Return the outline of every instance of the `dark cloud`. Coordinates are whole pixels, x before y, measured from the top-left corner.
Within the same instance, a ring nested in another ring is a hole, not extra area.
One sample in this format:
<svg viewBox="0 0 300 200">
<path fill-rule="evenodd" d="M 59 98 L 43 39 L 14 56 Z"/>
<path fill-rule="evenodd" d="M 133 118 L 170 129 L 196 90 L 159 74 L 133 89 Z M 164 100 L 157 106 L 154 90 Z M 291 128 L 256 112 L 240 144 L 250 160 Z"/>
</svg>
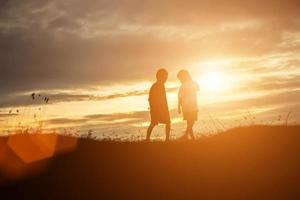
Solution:
<svg viewBox="0 0 300 200">
<path fill-rule="evenodd" d="M 20 2 L 15 0 L 5 5 L 9 8 L 14 7 L 14 10 L 22 11 L 33 20 L 37 17 L 52 18 L 51 13 L 61 14 L 56 17 L 68 16 L 76 21 L 81 20 L 92 21 L 104 19 L 114 25 L 121 23 L 145 24 L 149 25 L 154 24 L 187 24 L 191 23 L 204 24 L 202 23 L 213 24 L 219 23 L 222 21 L 245 19 L 258 19 L 262 18 L 273 19 L 280 19 L 293 18 L 298 15 L 300 5 L 298 0 L 289 0 L 285 1 L 277 0 L 273 0 L 272 3 L 266 1 L 262 2 L 257 0 L 253 1 L 229 0 L 225 2 L 221 0 L 188 0 L 183 2 L 179 0 L 167 0 L 163 1 L 155 0 L 150 1 L 128 0 L 105 0 L 84 2 L 80 0 L 69 0 L 61 1 L 57 0 L 47 1 L 39 1 L 27 0 Z"/>
<path fill-rule="evenodd" d="M 270 76 L 264 75 L 266 76 L 260 76 L 254 77 L 252 81 L 241 82 L 238 88 L 235 88 L 240 91 L 257 92 L 269 92 L 279 90 L 283 90 L 292 91 L 298 89 L 300 89 L 300 75 L 294 75 L 284 76 L 276 75 Z"/>
<path fill-rule="evenodd" d="M 66 126 L 68 124 L 74 125 L 79 124 L 85 123 L 88 120 L 86 119 L 78 119 L 62 118 L 56 118 L 52 119 L 44 121 L 42 122 L 49 124 L 53 124 L 57 126 Z"/>
<path fill-rule="evenodd" d="M 106 121 L 113 121 L 123 119 L 138 119 L 142 121 L 148 118 L 149 118 L 149 112 L 145 111 L 138 111 L 140 112 L 123 113 L 119 113 L 103 115 L 104 114 L 90 115 L 84 117 L 89 120 Z"/>
<path fill-rule="evenodd" d="M 3 95 L 3 97 L 0 101 L 0 108 L 11 107 L 31 105 L 45 105 L 47 104 L 44 99 L 45 97 L 50 99 L 49 100 L 48 102 L 49 104 L 62 102 L 87 101 L 91 100 L 98 101 L 108 100 L 117 98 L 128 97 L 148 95 L 148 90 L 133 90 L 135 91 L 131 91 L 122 93 L 118 93 L 112 92 L 111 94 L 103 95 L 96 95 L 82 94 L 62 93 L 64 92 L 52 94 L 54 93 L 35 93 L 35 99 L 32 99 L 32 94 L 13 94 Z M 167 92 L 173 92 L 178 90 L 178 88 L 166 88 Z"/>
<path fill-rule="evenodd" d="M 300 90 L 290 90 L 292 91 L 276 92 L 270 94 L 266 93 L 266 94 L 262 96 L 249 98 L 245 99 L 229 101 L 226 102 L 210 104 L 204 107 L 203 109 L 207 109 L 216 111 L 217 112 L 222 112 L 230 110 L 230 111 L 241 110 L 248 110 L 260 108 L 271 107 L 283 107 L 295 104 L 299 104 L 300 94 Z"/>
<path fill-rule="evenodd" d="M 63 1 L 42 1 L 26 0 L 22 1 L 13 0 L 0 3 L 0 63 L 1 67 L 0 80 L 0 94 L 29 90 L 84 87 L 91 84 L 120 82 L 149 79 L 154 70 L 160 66 L 181 66 L 189 64 L 193 60 L 206 57 L 244 55 L 259 55 L 269 53 L 281 49 L 276 45 L 282 42 L 282 33 L 299 31 L 299 1 L 294 0 L 265 2 L 257 1 L 222 1 L 218 0 L 208 1 L 198 1 L 194 0 L 182 1 L 173 0 L 161 1 L 146 1 L 130 0 L 122 1 L 112 0 L 90 1 L 69 0 Z M 192 39 L 187 36 L 194 35 Z"/>
<path fill-rule="evenodd" d="M 64 128 L 69 126 L 72 127 L 80 127 L 81 130 L 85 127 L 89 129 L 97 128 L 98 129 L 102 129 L 121 126 L 131 126 L 135 123 L 140 123 L 145 121 L 148 120 L 149 116 L 149 112 L 145 111 L 135 111 L 137 112 L 123 113 L 103 114 L 82 116 L 83 117 L 79 119 L 61 118 L 56 118 L 44 121 L 43 120 L 44 123 L 53 125 L 59 127 Z M 88 126 L 84 124 L 89 123 Z"/>
<path fill-rule="evenodd" d="M 0 113 L 0 118 L 4 118 L 7 119 L 9 117 L 13 117 L 18 115 L 19 114 L 11 113 L 12 114 L 8 113 Z"/>
<path fill-rule="evenodd" d="M 300 120 L 300 106 L 299 102 L 300 96 L 300 90 L 294 91 L 288 91 L 270 94 L 265 95 L 260 97 L 254 97 L 240 100 L 236 100 L 220 103 L 216 103 L 209 105 L 200 105 L 199 116 L 203 119 L 209 119 L 209 114 L 213 116 L 216 112 L 220 116 L 225 115 L 227 116 L 234 115 L 234 113 L 241 113 L 246 112 L 242 110 L 254 111 L 258 108 L 270 108 L 263 112 L 264 113 L 255 114 L 255 117 L 262 116 L 270 119 L 276 117 L 279 115 L 285 115 L 289 112 L 293 112 L 293 120 Z M 127 127 L 150 120 L 149 111 L 135 111 L 128 113 L 122 113 L 100 114 L 82 116 L 81 118 L 71 119 L 73 118 L 56 118 L 44 121 L 45 123 L 54 125 L 58 127 L 66 127 L 68 126 L 73 127 L 93 129 L 102 129 L 116 127 L 120 126 Z M 175 109 L 170 110 L 172 118 L 180 117 Z"/>
</svg>

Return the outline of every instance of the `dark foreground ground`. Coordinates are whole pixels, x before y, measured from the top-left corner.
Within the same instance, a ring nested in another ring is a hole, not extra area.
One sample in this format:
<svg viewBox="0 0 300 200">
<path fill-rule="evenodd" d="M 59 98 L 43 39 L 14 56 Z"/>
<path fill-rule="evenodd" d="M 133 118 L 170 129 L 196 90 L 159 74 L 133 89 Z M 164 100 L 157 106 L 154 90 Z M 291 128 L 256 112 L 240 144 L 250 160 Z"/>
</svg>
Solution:
<svg viewBox="0 0 300 200">
<path fill-rule="evenodd" d="M 142 199 L 231 199 L 252 199 L 278 199 L 282 200 L 293 199 L 300 199 L 300 127 L 252 127 L 235 129 L 210 138 L 203 139 L 193 142 L 183 142 L 178 141 L 169 143 L 156 142 L 152 143 L 122 143 L 102 142 L 85 139 L 81 139 L 76 151 L 55 157 L 45 171 L 37 176 L 10 183 L 2 183 L 0 199 Z"/>
</svg>

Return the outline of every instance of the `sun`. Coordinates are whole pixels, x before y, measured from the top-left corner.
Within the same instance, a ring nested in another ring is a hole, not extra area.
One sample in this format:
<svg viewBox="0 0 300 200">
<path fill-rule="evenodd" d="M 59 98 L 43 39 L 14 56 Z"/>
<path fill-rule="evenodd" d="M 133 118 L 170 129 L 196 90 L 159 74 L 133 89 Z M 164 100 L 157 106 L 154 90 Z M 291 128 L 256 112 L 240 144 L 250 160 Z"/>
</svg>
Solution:
<svg viewBox="0 0 300 200">
<path fill-rule="evenodd" d="M 220 72 L 211 70 L 211 71 L 204 72 L 200 77 L 200 84 L 202 89 L 206 91 L 219 91 L 223 89 L 224 89 L 222 85 L 223 81 L 223 78 L 221 73 Z"/>
<path fill-rule="evenodd" d="M 199 69 L 197 81 L 200 83 L 201 90 L 205 92 L 213 93 L 220 92 L 224 92 L 228 90 L 233 87 L 233 82 L 236 78 L 230 76 L 228 69 L 229 69 L 233 62 L 231 59 L 227 59 L 222 59 L 206 60 L 199 62 L 195 63 L 195 67 Z"/>
<path fill-rule="evenodd" d="M 205 71 L 200 72 L 202 73 L 198 75 L 198 82 L 200 83 L 200 87 L 202 91 L 211 93 L 222 92 L 226 92 L 230 90 L 232 88 L 233 84 L 233 80 L 234 78 L 228 75 L 222 71 L 221 70 L 213 69 L 209 69 Z"/>
</svg>

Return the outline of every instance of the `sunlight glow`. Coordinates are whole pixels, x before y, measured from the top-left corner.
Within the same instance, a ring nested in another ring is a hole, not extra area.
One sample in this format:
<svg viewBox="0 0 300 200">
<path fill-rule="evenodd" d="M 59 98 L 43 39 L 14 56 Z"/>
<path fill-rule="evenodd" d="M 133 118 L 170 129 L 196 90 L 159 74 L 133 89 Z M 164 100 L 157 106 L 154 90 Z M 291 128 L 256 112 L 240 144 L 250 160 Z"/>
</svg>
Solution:
<svg viewBox="0 0 300 200">
<path fill-rule="evenodd" d="M 200 81 L 201 88 L 204 90 L 211 91 L 217 91 L 223 89 L 222 86 L 223 78 L 220 72 L 216 71 L 209 71 L 207 72 L 201 76 Z"/>
<path fill-rule="evenodd" d="M 211 60 L 203 62 L 197 64 L 197 66 L 201 68 L 201 70 L 198 76 L 198 80 L 200 84 L 201 90 L 205 92 L 224 92 L 224 91 L 229 89 L 233 81 L 231 77 L 226 72 L 226 68 L 231 65 L 232 60 Z"/>
</svg>

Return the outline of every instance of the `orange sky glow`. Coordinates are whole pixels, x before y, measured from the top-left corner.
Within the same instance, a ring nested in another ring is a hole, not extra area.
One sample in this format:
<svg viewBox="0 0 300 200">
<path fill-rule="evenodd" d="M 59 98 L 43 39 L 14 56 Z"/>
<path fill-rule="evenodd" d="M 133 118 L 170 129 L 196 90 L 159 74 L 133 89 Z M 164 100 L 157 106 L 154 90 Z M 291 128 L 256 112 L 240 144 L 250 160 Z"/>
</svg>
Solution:
<svg viewBox="0 0 300 200">
<path fill-rule="evenodd" d="M 0 64 L 1 68 L 0 81 L 0 130 L 4 135 L 18 129 L 36 128 L 41 126 L 45 129 L 62 131 L 71 128 L 83 134 L 90 132 L 100 137 L 117 137 L 128 138 L 143 134 L 150 119 L 148 107 L 148 91 L 155 78 L 156 69 L 163 67 L 169 71 L 169 78 L 166 86 L 173 127 L 172 134 L 176 136 L 182 134 L 184 126 L 181 116 L 176 113 L 177 95 L 179 83 L 175 76 L 180 69 L 188 69 L 200 86 L 199 99 L 199 120 L 195 126 L 197 134 L 207 134 L 241 125 L 262 124 L 284 124 L 286 116 L 290 113 L 289 124 L 298 124 L 300 120 L 300 3 L 294 0 L 266 2 L 256 0 L 247 2 L 238 0 L 222 1 L 217 0 L 159 1 L 129 1 L 105 0 L 85 2 L 77 0 L 26 1 L 5 1 L 0 4 Z M 154 134 L 158 139 L 164 136 L 159 127 Z M 36 93 L 36 98 L 32 100 L 31 93 Z M 50 99 L 48 103 L 44 101 L 45 96 Z"/>
</svg>

